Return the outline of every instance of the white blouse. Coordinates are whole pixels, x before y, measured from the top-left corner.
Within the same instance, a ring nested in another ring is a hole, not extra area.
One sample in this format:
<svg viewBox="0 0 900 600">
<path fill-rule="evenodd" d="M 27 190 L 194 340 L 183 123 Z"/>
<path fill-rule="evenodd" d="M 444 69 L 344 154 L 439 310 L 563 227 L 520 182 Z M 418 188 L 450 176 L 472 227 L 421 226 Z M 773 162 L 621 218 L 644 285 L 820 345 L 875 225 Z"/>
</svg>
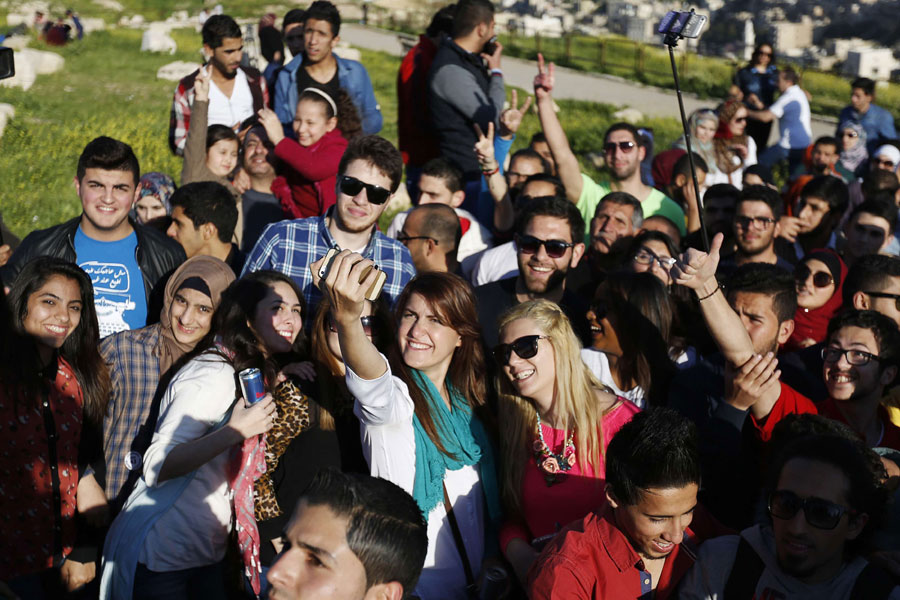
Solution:
<svg viewBox="0 0 900 600">
<path fill-rule="evenodd" d="M 386 358 L 382 355 L 387 371 L 375 380 L 362 380 L 348 366 L 346 370 L 346 382 L 351 395 L 356 399 L 354 412 L 360 420 L 363 451 L 370 467 L 371 475 L 389 480 L 412 495 L 415 473 L 415 439 L 413 422 L 414 406 L 406 383 L 392 375 Z M 443 503 L 439 503 L 427 516 L 428 547 L 423 571 L 414 593 L 424 600 L 466 597 L 466 583 L 465 574 Z M 446 471 L 444 481 L 463 540 L 472 570 L 477 578 L 484 557 L 485 503 L 478 466 L 466 466 L 456 471 Z"/>
</svg>

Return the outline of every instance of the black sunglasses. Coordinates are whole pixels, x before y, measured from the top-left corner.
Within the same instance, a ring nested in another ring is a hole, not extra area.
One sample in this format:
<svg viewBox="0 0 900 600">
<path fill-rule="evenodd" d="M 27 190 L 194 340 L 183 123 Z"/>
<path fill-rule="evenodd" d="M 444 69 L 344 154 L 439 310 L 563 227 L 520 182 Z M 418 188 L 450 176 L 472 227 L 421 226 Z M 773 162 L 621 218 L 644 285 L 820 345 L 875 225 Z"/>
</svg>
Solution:
<svg viewBox="0 0 900 600">
<path fill-rule="evenodd" d="M 831 274 L 823 271 L 820 271 L 813 274 L 813 285 L 817 288 L 824 288 L 830 285 L 834 282 L 833 278 Z M 806 265 L 797 266 L 794 273 L 795 281 L 799 284 L 807 281 L 811 274 L 811 270 Z"/>
<path fill-rule="evenodd" d="M 793 492 L 786 490 L 776 490 L 770 494 L 768 506 L 769 512 L 772 517 L 784 520 L 792 519 L 802 508 L 807 523 L 816 528 L 824 530 L 832 530 L 837 526 L 845 513 L 854 516 L 857 511 L 826 500 L 814 497 L 801 498 Z"/>
<path fill-rule="evenodd" d="M 559 258 L 563 256 L 569 248 L 575 247 L 574 243 L 565 242 L 561 240 L 542 240 L 533 236 L 525 235 L 515 235 L 516 246 L 523 254 L 536 254 L 539 250 L 541 246 L 544 246 L 547 256 L 551 258 Z"/>
<path fill-rule="evenodd" d="M 613 153 L 617 148 L 623 153 L 630 153 L 636 146 L 635 142 L 627 141 L 622 141 L 618 142 L 609 142 L 605 144 L 603 148 L 606 153 Z"/>
<path fill-rule="evenodd" d="M 589 305 L 589 311 L 593 313 L 595 319 L 599 321 L 603 320 L 608 314 L 608 310 L 605 301 L 599 298 Z"/>
<path fill-rule="evenodd" d="M 872 297 L 881 298 L 890 298 L 895 300 L 897 310 L 900 311 L 900 294 L 896 294 L 881 292 L 865 291 L 864 293 Z"/>
<path fill-rule="evenodd" d="M 541 339 L 547 339 L 547 336 L 535 335 L 527 335 L 519 338 L 508 344 L 500 344 L 495 347 L 492 352 L 493 356 L 500 366 L 504 366 L 508 364 L 512 352 L 523 359 L 528 359 L 532 358 L 537 354 L 539 341 Z"/>
<path fill-rule="evenodd" d="M 366 191 L 368 202 L 372 204 L 379 205 L 384 204 L 389 198 L 392 193 L 388 190 L 377 185 L 365 183 L 351 176 L 342 175 L 339 180 L 339 188 L 341 193 L 353 197 L 357 196 L 364 188 Z"/>
<path fill-rule="evenodd" d="M 396 240 L 406 245 L 409 241 L 422 239 L 425 240 L 431 240 L 435 245 L 439 245 L 439 241 L 433 237 L 427 236 L 410 236 L 401 234 L 397 236 Z"/>
</svg>

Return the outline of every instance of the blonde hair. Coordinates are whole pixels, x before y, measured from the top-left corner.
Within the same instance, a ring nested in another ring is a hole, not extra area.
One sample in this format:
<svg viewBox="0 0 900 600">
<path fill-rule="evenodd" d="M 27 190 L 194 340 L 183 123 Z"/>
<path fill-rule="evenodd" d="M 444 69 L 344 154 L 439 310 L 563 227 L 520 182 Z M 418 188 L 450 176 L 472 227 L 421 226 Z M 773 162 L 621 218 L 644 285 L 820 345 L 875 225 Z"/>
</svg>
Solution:
<svg viewBox="0 0 900 600">
<path fill-rule="evenodd" d="M 569 320 L 556 303 L 541 299 L 519 304 L 504 312 L 499 319 L 498 325 L 501 333 L 508 324 L 521 319 L 532 319 L 554 349 L 555 385 L 554 393 L 558 414 L 566 416 L 565 428 L 575 430 L 577 459 L 584 472 L 590 464 L 595 478 L 599 477 L 603 450 L 601 423 L 603 414 L 596 397 L 596 390 L 609 391 L 607 387 L 598 381 L 584 363 L 580 355 L 581 345 L 572 328 Z M 521 494 L 524 471 L 532 451 L 537 409 L 533 400 L 519 395 L 502 370 L 497 377 L 499 424 L 502 459 L 502 495 L 508 507 L 515 513 L 522 514 Z"/>
</svg>

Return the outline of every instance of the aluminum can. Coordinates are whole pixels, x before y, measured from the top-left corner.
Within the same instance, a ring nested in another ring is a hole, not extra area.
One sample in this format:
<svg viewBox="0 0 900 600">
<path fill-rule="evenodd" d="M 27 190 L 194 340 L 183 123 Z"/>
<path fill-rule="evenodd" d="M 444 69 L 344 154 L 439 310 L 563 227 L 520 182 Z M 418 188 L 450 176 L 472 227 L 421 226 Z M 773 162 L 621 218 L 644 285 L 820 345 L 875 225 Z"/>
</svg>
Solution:
<svg viewBox="0 0 900 600">
<path fill-rule="evenodd" d="M 262 376 L 260 370 L 256 368 L 249 368 L 239 372 L 239 377 L 243 396 L 249 404 L 254 404 L 264 397 L 266 393 Z"/>
</svg>

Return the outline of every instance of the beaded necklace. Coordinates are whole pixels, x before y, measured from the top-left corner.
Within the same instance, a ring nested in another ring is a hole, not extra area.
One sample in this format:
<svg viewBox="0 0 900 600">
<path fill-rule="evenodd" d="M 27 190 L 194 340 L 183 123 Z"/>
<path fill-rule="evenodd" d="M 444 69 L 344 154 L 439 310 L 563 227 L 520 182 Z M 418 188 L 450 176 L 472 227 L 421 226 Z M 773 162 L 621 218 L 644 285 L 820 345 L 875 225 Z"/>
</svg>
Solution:
<svg viewBox="0 0 900 600">
<path fill-rule="evenodd" d="M 536 438 L 533 443 L 534 456 L 536 464 L 542 473 L 548 486 L 561 481 L 564 477 L 564 472 L 568 471 L 576 464 L 576 456 L 574 440 L 574 428 L 566 437 L 561 453 L 553 453 L 544 439 L 541 428 L 541 419 L 536 410 Z"/>
</svg>

